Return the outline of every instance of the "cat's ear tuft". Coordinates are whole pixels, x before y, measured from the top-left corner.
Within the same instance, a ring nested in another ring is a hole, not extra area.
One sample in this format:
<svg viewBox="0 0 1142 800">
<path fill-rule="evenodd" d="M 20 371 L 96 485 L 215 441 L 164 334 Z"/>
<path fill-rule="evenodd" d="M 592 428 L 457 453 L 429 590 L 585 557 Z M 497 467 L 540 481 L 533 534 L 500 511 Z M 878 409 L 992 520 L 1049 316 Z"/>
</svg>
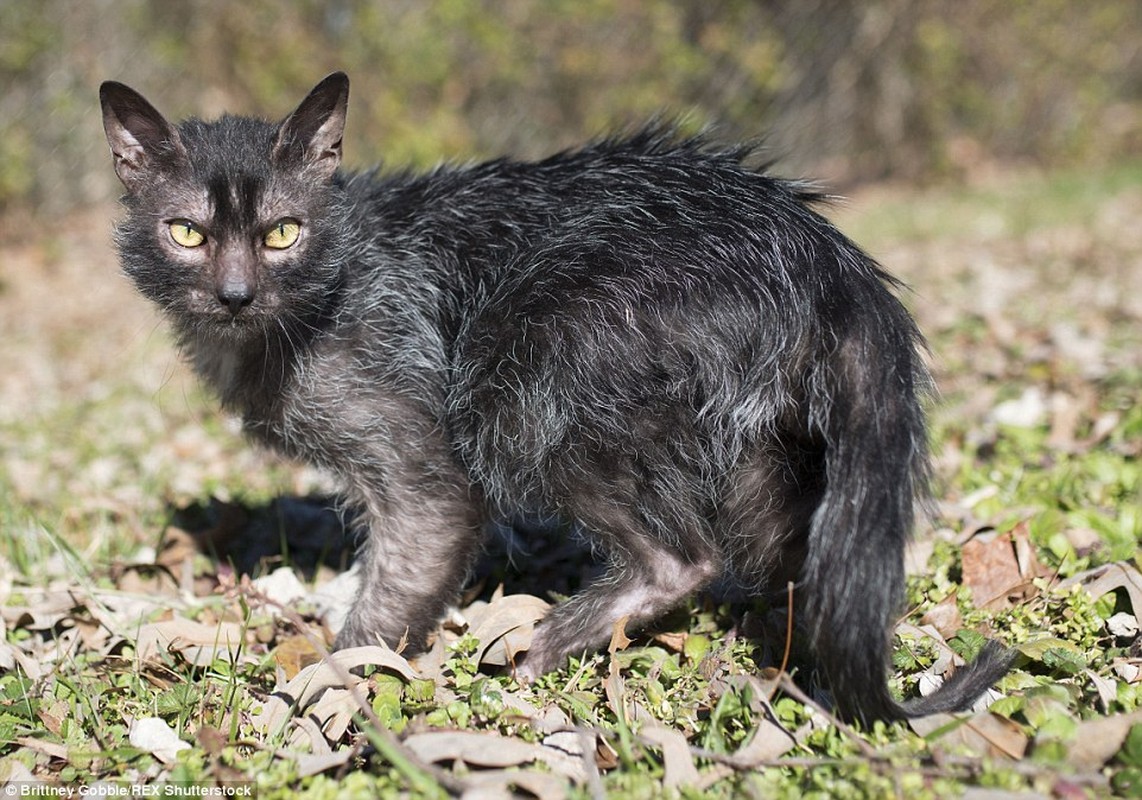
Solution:
<svg viewBox="0 0 1142 800">
<path fill-rule="evenodd" d="M 322 80 L 280 125 L 274 151 L 275 159 L 300 159 L 320 172 L 325 179 L 331 177 L 341 163 L 342 141 L 347 111 L 349 80 L 344 72 L 335 72 Z"/>
<path fill-rule="evenodd" d="M 148 181 L 148 177 L 158 161 L 182 153 L 183 149 L 176 130 L 142 95 L 124 84 L 109 81 L 102 84 L 99 91 L 105 132 L 113 155 L 116 173 L 126 188 L 132 192 Z"/>
</svg>

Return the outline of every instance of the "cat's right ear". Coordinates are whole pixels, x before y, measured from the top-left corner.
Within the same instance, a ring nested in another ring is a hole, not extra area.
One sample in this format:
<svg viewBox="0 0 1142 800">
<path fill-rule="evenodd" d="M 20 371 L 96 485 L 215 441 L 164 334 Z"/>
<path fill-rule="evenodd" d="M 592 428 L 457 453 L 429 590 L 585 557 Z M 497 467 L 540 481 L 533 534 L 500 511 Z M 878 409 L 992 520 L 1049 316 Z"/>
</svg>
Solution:
<svg viewBox="0 0 1142 800">
<path fill-rule="evenodd" d="M 123 84 L 109 80 L 100 86 L 100 98 L 105 132 L 113 155 L 116 173 L 126 188 L 132 192 L 149 180 L 148 176 L 159 160 L 184 152 L 176 130 L 141 94 Z"/>
<path fill-rule="evenodd" d="M 331 177 L 341 163 L 342 139 L 346 120 L 349 85 L 349 78 L 342 72 L 335 72 L 324 78 L 280 125 L 273 154 L 278 159 L 298 159 L 313 167 L 325 178 Z"/>
</svg>

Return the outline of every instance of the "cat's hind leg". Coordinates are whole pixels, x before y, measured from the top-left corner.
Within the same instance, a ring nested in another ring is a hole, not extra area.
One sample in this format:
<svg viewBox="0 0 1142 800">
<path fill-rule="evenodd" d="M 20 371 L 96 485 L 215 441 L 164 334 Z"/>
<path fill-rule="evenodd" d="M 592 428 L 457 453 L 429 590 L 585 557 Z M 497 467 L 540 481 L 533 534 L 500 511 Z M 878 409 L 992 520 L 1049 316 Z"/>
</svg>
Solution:
<svg viewBox="0 0 1142 800">
<path fill-rule="evenodd" d="M 528 681 L 563 665 L 569 656 L 597 650 L 608 642 L 617 622 L 624 621 L 631 632 L 676 608 L 689 596 L 714 581 L 721 573 L 721 559 L 709 536 L 708 525 L 696 504 L 683 502 L 684 490 L 673 495 L 663 481 L 646 481 L 637 492 L 623 492 L 629 481 L 613 483 L 598 481 L 593 492 L 578 491 L 568 511 L 581 522 L 590 540 L 607 556 L 607 572 L 582 591 L 554 608 L 538 627 L 529 650 L 515 674 Z"/>
</svg>

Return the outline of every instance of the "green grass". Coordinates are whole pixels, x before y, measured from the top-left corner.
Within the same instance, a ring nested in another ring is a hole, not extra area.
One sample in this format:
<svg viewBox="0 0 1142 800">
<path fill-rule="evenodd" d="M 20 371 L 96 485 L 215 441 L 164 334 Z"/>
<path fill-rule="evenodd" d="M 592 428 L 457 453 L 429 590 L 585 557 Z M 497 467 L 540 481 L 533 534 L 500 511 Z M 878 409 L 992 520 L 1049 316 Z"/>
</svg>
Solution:
<svg viewBox="0 0 1142 800">
<path fill-rule="evenodd" d="M 174 363 L 167 341 L 135 323 L 117 346 L 124 364 L 139 359 L 148 369 L 104 370 L 82 391 L 43 392 L 54 401 L 0 420 L 0 574 L 7 642 L 0 654 L 0 776 L 32 776 L 55 783 L 253 781 L 262 797 L 444 796 L 511 770 L 569 797 L 944 798 L 970 787 L 1074 796 L 1139 796 L 1142 783 L 1142 729 L 1128 725 L 1142 698 L 1132 671 L 1141 639 L 1109 632 L 1113 614 L 1138 614 L 1125 587 L 1094 597 L 1080 587 L 1060 591 L 1055 583 L 1103 564 L 1136 566 L 1142 529 L 1142 315 L 1131 294 L 1141 282 L 1142 240 L 1132 230 L 1142 206 L 1142 164 L 1100 172 L 1013 176 L 978 188 L 870 193 L 841 214 L 842 225 L 918 289 L 914 306 L 931 341 L 942 397 L 931 413 L 939 506 L 933 526 L 919 534 L 931 546 L 926 568 L 909 580 L 909 624 L 943 601 L 955 605 L 961 620 L 947 644 L 969 658 L 988 634 L 1018 646 L 1023 655 L 988 715 L 922 735 L 905 724 L 847 729 L 754 672 L 761 641 L 731 634 L 737 610 L 697 600 L 666 627 L 675 637 L 638 640 L 612 654 L 588 655 L 526 690 L 476 660 L 477 642 L 457 632 L 443 666 L 413 680 L 394 667 L 365 668 L 360 707 L 347 698 L 290 711 L 285 729 L 267 729 L 262 713 L 284 684 L 300 630 L 319 630 L 307 600 L 283 618 L 217 563 L 194 557 L 190 566 L 145 567 L 177 510 L 215 495 L 255 508 L 278 496 L 322 488 L 313 474 L 253 452 Z M 976 529 L 1026 537 L 1042 567 L 1022 601 L 1003 609 L 981 610 L 965 584 L 959 539 Z M 203 657 L 179 646 L 142 653 L 141 635 L 163 621 L 237 626 L 242 643 Z M 905 631 L 895 640 L 893 686 L 908 694 L 941 653 L 931 641 Z M 415 737 L 452 730 L 483 735 L 469 763 L 428 763 L 416 757 Z M 130 741 L 131 720 L 157 716 L 188 746 L 168 763 Z M 1095 765 L 1077 760 L 1093 720 L 1124 720 L 1113 750 Z M 323 747 L 352 754 L 319 771 L 310 767 L 316 728 L 301 719 L 332 725 L 353 719 Z M 54 357 L 81 363 L 98 343 L 61 323 Z M 586 759 L 563 755 L 581 771 L 571 778 L 552 765 L 569 732 L 582 731 L 595 753 Z M 1025 398 L 1029 389 L 1042 393 L 1045 405 L 1019 426 L 997 418 L 999 404 Z M 789 750 L 743 761 L 772 720 L 796 739 Z M 992 301 L 983 278 L 993 271 L 1027 273 L 1031 284 Z M 1056 327 L 1062 319 L 1098 346 L 1084 351 Z M 682 756 L 652 734 L 658 725 L 683 738 Z M 533 747 L 552 761 L 508 758 L 508 746 Z M 20 290 L 14 275 L 0 292 L 0 319 Z M 965 730 L 987 725 L 992 746 L 965 738 Z M 996 736 L 1024 750 L 1014 759 L 996 752 Z M 39 381 L 38 358 L 15 380 Z M 669 787 L 683 773 L 699 780 Z"/>
</svg>

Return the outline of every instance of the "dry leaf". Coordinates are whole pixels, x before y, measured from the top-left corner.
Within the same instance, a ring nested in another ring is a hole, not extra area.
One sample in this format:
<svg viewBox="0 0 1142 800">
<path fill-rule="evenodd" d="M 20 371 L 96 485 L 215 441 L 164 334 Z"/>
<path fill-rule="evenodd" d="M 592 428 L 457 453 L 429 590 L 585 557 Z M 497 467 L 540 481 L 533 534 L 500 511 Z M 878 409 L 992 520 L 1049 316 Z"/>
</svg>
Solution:
<svg viewBox="0 0 1142 800">
<path fill-rule="evenodd" d="M 929 625 L 933 628 L 945 639 L 952 637 L 963 627 L 963 622 L 954 593 L 950 595 L 927 611 L 921 619 L 922 623 Z"/>
<path fill-rule="evenodd" d="M 1142 723 L 1142 711 L 1135 711 L 1130 713 L 1089 720 L 1080 723 L 1077 733 L 1068 745 L 1066 752 L 1067 763 L 1080 772 L 1095 772 L 1119 751 L 1133 725 Z"/>
<path fill-rule="evenodd" d="M 274 615 L 280 613 L 280 607 L 288 607 L 296 601 L 309 595 L 309 591 L 300 580 L 294 570 L 289 567 L 279 567 L 269 574 L 262 576 L 251 581 L 252 587 L 267 600 L 267 610 Z"/>
<path fill-rule="evenodd" d="M 136 646 L 138 657 L 142 660 L 156 659 L 163 651 L 177 653 L 196 666 L 209 666 L 216 658 L 236 662 L 244 655 L 245 649 L 244 627 L 236 623 L 225 622 L 209 625 L 181 617 L 145 624 L 139 630 Z"/>
<path fill-rule="evenodd" d="M 33 737 L 17 737 L 16 742 L 22 746 L 44 754 L 53 759 L 67 761 L 69 758 L 69 751 L 67 747 L 61 744 L 56 743 Z"/>
<path fill-rule="evenodd" d="M 173 729 L 163 720 L 157 717 L 136 718 L 131 724 L 129 732 L 129 741 L 131 745 L 152 754 L 160 761 L 168 765 L 173 764 L 177 759 L 177 753 L 183 750 L 192 748 L 190 744 L 180 739 Z"/>
<path fill-rule="evenodd" d="M 339 768 L 347 764 L 354 755 L 354 750 L 350 748 L 345 748 L 341 750 L 316 754 L 308 753 L 290 753 L 278 752 L 278 756 L 294 764 L 299 778 L 306 778 L 335 768 Z"/>
<path fill-rule="evenodd" d="M 928 739 L 935 746 L 953 746 L 956 750 L 965 747 L 972 752 L 981 756 L 1000 757 L 1017 760 L 1022 758 L 1028 746 L 1028 737 L 1017 724 L 990 712 L 982 712 L 971 717 L 963 718 L 948 714 L 934 714 L 909 720 L 909 724 L 916 733 Z"/>
<path fill-rule="evenodd" d="M 664 786 L 669 789 L 677 789 L 683 786 L 696 786 L 701 779 L 690 752 L 689 744 L 683 735 L 676 730 L 659 725 L 650 724 L 643 727 L 640 732 L 640 737 L 661 748 L 665 773 Z"/>
<path fill-rule="evenodd" d="M 314 755 L 329 755 L 334 753 L 317 720 L 310 716 L 295 716 L 288 721 L 292 728 L 288 738 L 288 744 L 291 749 L 306 751 Z M 344 750 L 336 752 L 348 752 Z"/>
<path fill-rule="evenodd" d="M 1099 697 L 1099 703 L 1104 713 L 1109 711 L 1110 707 L 1117 699 L 1117 685 L 1115 681 L 1100 675 L 1094 671 L 1088 669 L 1083 672 L 1095 687 Z"/>
<path fill-rule="evenodd" d="M 501 666 L 513 663 L 517 654 L 527 649 L 530 644 L 536 623 L 545 616 L 550 607 L 548 603 L 537 597 L 525 594 L 514 594 L 496 597 L 481 609 L 477 619 L 471 621 L 471 633 L 482 645 L 477 655 L 480 663 Z"/>
<path fill-rule="evenodd" d="M 659 643 L 672 652 L 681 652 L 689 635 L 687 631 L 668 631 L 655 634 L 653 640 Z"/>
<path fill-rule="evenodd" d="M 229 743 L 227 735 L 220 730 L 213 727 L 204 725 L 197 730 L 195 734 L 195 739 L 207 754 L 214 756 L 219 755 Z"/>
<path fill-rule="evenodd" d="M 516 771 L 499 770 L 469 774 L 465 779 L 466 789 L 461 796 L 462 800 L 488 800 L 519 797 L 520 793 L 512 789 L 522 789 L 530 796 L 543 800 L 561 800 L 567 796 L 567 787 L 564 781 L 553 775 L 532 770 L 526 771 Z"/>
<path fill-rule="evenodd" d="M 270 698 L 251 714 L 251 723 L 260 731 L 274 733 L 283 730 L 293 717 L 296 709 L 306 709 L 314 700 L 330 689 L 352 689 L 365 680 L 352 673 L 367 665 L 377 666 L 397 674 L 408 681 L 421 677 L 404 658 L 387 647 L 379 645 L 344 649 L 333 653 L 327 658 L 303 669 L 283 686 L 278 687 Z M 353 678 L 352 686 L 345 685 L 344 678 L 347 674 Z"/>
<path fill-rule="evenodd" d="M 346 733 L 354 715 L 359 709 L 357 698 L 348 689 L 328 688 L 316 702 L 306 709 L 306 715 L 319 723 L 323 733 L 328 740 L 334 742 L 340 741 Z"/>
<path fill-rule="evenodd" d="M 964 584 L 971 588 L 974 601 L 978 607 L 989 610 L 999 610 L 1010 607 L 1014 600 L 1024 599 L 1032 588 L 1029 581 L 1037 575 L 1038 563 L 1024 546 L 1027 535 L 1026 526 L 1021 524 L 1015 531 L 992 537 L 978 536 L 965 543 L 962 548 L 962 567 Z"/>
<path fill-rule="evenodd" d="M 1112 668 L 1116 675 L 1123 680 L 1131 684 L 1138 683 L 1142 678 L 1142 660 L 1130 658 L 1115 658 L 1112 663 Z"/>
<path fill-rule="evenodd" d="M 164 531 L 155 560 L 156 564 L 165 567 L 176 573 L 184 562 L 191 561 L 201 552 L 197 539 L 190 533 L 178 527 L 172 526 Z"/>
<path fill-rule="evenodd" d="M 582 762 L 559 750 L 494 734 L 463 731 L 434 731 L 410 735 L 402 743 L 421 760 L 432 763 L 459 761 L 467 764 L 483 767 L 502 768 L 542 761 L 554 771 L 581 783 L 585 778 Z"/>
<path fill-rule="evenodd" d="M 624 615 L 613 624 L 612 629 L 612 635 L 608 649 L 608 653 L 612 655 L 629 647 L 632 641 L 625 633 L 625 629 L 629 619 L 629 615 Z"/>
<path fill-rule="evenodd" d="M 314 647 L 309 637 L 298 634 L 281 639 L 273 651 L 273 658 L 281 668 L 287 680 L 294 678 L 302 669 L 317 663 L 321 660 L 321 655 Z"/>
<path fill-rule="evenodd" d="M 1086 571 L 1061 582 L 1057 587 L 1064 590 L 1076 585 L 1082 585 L 1091 596 L 1096 599 L 1109 592 L 1121 588 L 1126 591 L 1135 615 L 1142 615 L 1142 575 L 1130 562 L 1117 562 Z"/>
</svg>

